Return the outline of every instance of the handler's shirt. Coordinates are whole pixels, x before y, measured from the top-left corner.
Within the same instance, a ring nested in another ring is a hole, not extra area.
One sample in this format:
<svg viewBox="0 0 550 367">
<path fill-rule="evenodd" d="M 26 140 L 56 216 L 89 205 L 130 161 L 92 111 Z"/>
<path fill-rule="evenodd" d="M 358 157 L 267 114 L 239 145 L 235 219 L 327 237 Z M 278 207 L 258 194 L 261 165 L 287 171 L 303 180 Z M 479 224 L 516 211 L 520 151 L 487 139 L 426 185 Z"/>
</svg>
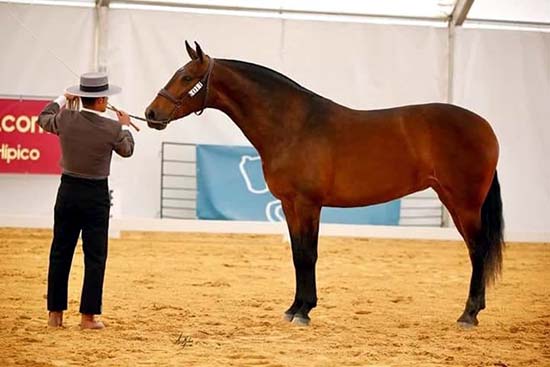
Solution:
<svg viewBox="0 0 550 367">
<path fill-rule="evenodd" d="M 133 154 L 134 146 L 133 137 L 129 130 L 124 130 L 119 122 L 88 111 L 75 111 L 60 108 L 59 102 L 52 102 L 45 107 L 38 118 L 38 124 L 45 130 L 59 136 L 62 153 L 61 165 L 63 169 L 63 173 L 73 176 L 91 179 L 106 179 L 110 173 L 110 164 L 113 150 L 122 157 L 129 157 Z"/>
</svg>

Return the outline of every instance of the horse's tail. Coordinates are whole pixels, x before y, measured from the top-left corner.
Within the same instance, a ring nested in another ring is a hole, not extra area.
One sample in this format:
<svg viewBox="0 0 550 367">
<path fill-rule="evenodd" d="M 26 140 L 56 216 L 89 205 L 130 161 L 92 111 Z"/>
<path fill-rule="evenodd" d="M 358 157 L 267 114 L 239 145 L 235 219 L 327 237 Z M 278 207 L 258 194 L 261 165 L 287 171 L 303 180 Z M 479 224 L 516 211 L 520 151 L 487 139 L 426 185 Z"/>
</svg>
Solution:
<svg viewBox="0 0 550 367">
<path fill-rule="evenodd" d="M 476 246 L 482 246 L 478 249 L 485 253 L 484 264 L 484 279 L 486 286 L 493 283 L 500 277 L 502 266 L 502 255 L 504 248 L 504 225 L 502 204 L 499 180 L 496 171 L 495 172 L 492 183 L 481 209 L 481 229 Z"/>
</svg>

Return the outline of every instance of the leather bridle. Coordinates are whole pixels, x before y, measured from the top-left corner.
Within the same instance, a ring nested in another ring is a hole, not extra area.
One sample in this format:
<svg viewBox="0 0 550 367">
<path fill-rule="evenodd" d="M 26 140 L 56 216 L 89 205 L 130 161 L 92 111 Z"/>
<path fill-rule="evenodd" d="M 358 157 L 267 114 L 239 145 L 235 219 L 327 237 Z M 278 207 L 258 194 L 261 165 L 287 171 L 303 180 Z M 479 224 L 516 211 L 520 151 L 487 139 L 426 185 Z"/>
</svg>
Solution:
<svg viewBox="0 0 550 367">
<path fill-rule="evenodd" d="M 194 98 L 204 87 L 205 89 L 204 97 L 202 107 L 199 111 L 195 111 L 195 115 L 201 115 L 206 107 L 208 95 L 209 84 L 209 80 L 214 64 L 214 59 L 210 57 L 207 71 L 200 81 L 195 84 L 192 88 L 179 99 L 174 96 L 165 88 L 161 89 L 156 96 L 160 96 L 171 102 L 174 106 L 168 118 L 164 120 L 154 120 L 148 119 L 148 122 L 155 124 L 163 125 L 166 127 L 172 120 L 175 113 L 183 106 L 185 101 L 188 99 Z"/>
</svg>

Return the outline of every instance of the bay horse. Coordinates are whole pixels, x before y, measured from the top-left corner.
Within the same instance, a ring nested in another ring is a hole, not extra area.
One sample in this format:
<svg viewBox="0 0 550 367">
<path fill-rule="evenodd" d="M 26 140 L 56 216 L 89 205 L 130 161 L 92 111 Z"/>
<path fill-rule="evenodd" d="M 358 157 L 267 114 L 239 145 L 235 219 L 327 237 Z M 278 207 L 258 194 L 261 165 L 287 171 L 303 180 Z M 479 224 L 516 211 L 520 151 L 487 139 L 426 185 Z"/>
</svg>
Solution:
<svg viewBox="0 0 550 367">
<path fill-rule="evenodd" d="M 315 266 L 318 255 L 318 234 L 321 208 L 366 206 L 388 201 L 432 187 L 449 212 L 468 249 L 472 269 L 468 299 L 458 323 L 468 327 L 478 324 L 477 313 L 485 307 L 485 290 L 500 274 L 502 262 L 502 252 L 504 248 L 502 206 L 499 183 L 496 170 L 499 148 L 495 134 L 486 120 L 472 112 L 451 104 L 433 103 L 378 110 L 361 111 L 347 108 L 312 92 L 283 75 L 265 67 L 241 61 L 212 58 L 205 54 L 195 41 L 195 49 L 185 42 L 191 60 L 176 72 L 144 112 L 150 128 L 163 129 L 172 121 L 194 113 L 200 114 L 206 108 L 215 108 L 227 114 L 242 131 L 259 153 L 266 182 L 272 194 L 281 201 L 289 230 L 295 274 L 295 298 L 285 313 L 285 319 L 299 325 L 306 325 L 310 323 L 309 311 L 317 305 Z"/>
</svg>

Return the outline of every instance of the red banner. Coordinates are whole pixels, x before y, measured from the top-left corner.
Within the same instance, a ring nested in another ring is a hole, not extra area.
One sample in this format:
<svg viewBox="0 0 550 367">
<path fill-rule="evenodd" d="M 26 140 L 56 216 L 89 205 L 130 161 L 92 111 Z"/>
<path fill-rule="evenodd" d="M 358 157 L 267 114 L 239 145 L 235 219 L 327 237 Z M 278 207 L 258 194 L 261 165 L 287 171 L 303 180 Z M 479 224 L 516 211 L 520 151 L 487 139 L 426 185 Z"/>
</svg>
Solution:
<svg viewBox="0 0 550 367">
<path fill-rule="evenodd" d="M 36 100 L 0 99 L 0 173 L 22 173 L 45 174 L 57 174 L 61 172 L 60 164 L 61 152 L 58 137 L 43 130 L 36 122 L 39 114 L 50 101 Z"/>
</svg>

